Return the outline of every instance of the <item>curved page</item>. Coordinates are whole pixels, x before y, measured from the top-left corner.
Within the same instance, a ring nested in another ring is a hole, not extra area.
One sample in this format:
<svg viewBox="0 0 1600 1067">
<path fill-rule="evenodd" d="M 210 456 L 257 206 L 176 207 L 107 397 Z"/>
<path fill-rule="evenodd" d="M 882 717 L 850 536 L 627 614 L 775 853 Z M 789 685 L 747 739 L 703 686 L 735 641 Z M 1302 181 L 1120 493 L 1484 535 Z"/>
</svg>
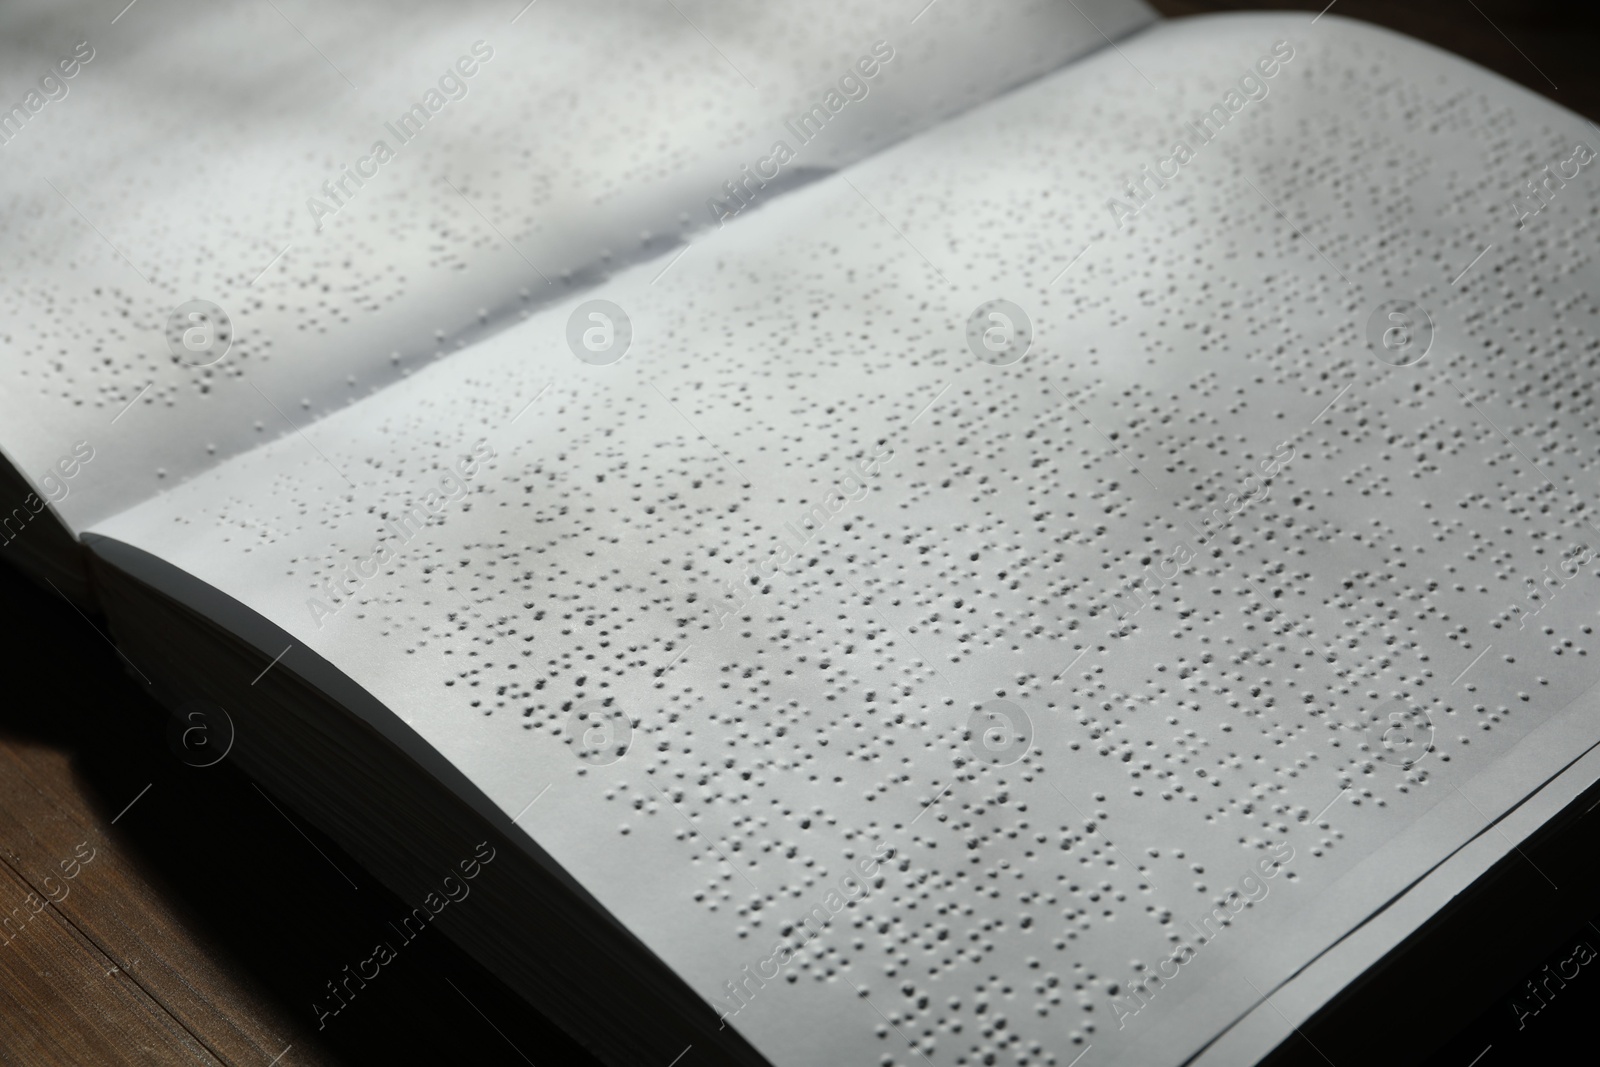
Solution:
<svg viewBox="0 0 1600 1067">
<path fill-rule="evenodd" d="M 1600 738 L 1589 689 L 1595 592 L 1593 376 L 1581 372 L 1595 345 L 1595 131 L 1571 114 L 1438 51 L 1333 17 L 1248 16 L 1164 24 L 707 233 L 676 260 L 648 263 L 99 527 L 169 560 L 253 607 L 354 678 L 513 815 L 549 787 L 519 824 L 776 1064 L 1012 1060 L 1122 1064 L 1179 1063 Z M 1557 174 L 1538 212 L 1513 213 L 1528 181 Z"/>
</svg>

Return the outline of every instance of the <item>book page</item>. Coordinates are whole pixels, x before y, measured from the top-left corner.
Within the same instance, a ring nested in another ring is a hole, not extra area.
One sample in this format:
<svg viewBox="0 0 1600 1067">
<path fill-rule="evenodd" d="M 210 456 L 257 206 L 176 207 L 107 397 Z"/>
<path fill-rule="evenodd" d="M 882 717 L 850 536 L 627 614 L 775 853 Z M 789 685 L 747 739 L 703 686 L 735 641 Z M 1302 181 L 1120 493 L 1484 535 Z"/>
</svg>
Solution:
<svg viewBox="0 0 1600 1067">
<path fill-rule="evenodd" d="M 288 434 L 545 304 L 562 300 L 618 268 L 656 256 L 746 208 L 1074 58 L 1154 18 L 1139 0 L 959 0 L 886 6 L 857 0 L 734 3 L 729 0 L 610 0 L 592 3 L 206 6 L 147 0 L 113 19 L 99 5 L 52 6 L 0 38 L 9 113 L 0 120 L 7 216 L 0 229 L 6 331 L 0 346 L 0 447 L 75 531 L 268 440 Z M 70 478 L 54 473 L 77 450 Z"/>
<path fill-rule="evenodd" d="M 639 265 L 393 387 L 98 526 L 99 532 L 163 557 L 239 599 L 346 672 L 465 773 L 775 1064 L 973 1062 L 1179 1064 L 1469 843 L 1494 840 L 1491 822 L 1596 743 L 1593 425 L 1595 130 L 1570 113 L 1441 52 L 1347 20 L 1284 15 L 1197 19 L 1162 25 L 707 232 L 678 257 Z"/>
</svg>

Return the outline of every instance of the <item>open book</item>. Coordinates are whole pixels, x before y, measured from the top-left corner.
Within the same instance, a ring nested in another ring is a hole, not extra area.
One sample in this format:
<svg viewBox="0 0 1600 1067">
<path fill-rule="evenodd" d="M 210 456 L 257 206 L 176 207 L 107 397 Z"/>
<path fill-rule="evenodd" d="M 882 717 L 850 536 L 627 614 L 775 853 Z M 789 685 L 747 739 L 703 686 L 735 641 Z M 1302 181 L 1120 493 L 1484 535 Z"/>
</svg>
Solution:
<svg viewBox="0 0 1600 1067">
<path fill-rule="evenodd" d="M 1447 54 L 1335 16 L 1253 15 L 1162 22 L 1132 0 L 928 4 L 640 2 L 430 8 L 175 10 L 148 0 L 105 31 L 5 43 L 10 68 L 42 71 L 9 135 L 0 444 L 9 463 L 6 557 L 106 616 L 132 672 L 180 714 L 182 750 L 237 760 L 417 906 L 368 960 L 335 961 L 306 1008 L 327 1028 L 422 925 L 433 923 L 610 1062 L 836 1063 L 1226 1064 L 1258 1059 L 1596 777 L 1594 455 L 1596 131 L 1579 117 Z"/>
</svg>

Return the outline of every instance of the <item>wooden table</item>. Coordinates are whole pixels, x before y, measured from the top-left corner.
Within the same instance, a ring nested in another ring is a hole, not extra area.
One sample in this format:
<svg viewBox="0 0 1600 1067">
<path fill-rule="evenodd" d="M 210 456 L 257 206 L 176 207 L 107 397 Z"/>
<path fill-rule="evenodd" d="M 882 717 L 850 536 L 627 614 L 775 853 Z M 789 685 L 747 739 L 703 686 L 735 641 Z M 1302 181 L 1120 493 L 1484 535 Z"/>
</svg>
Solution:
<svg viewBox="0 0 1600 1067">
<path fill-rule="evenodd" d="M 0 601 L 11 624 L 0 651 L 6 683 L 0 715 L 0 1063 L 66 1065 L 193 1063 L 291 1067 L 344 1063 L 594 1064 L 569 1040 L 431 928 L 319 1032 L 311 1001 L 327 999 L 324 986 L 388 935 L 385 921 L 409 910 L 333 844 L 229 765 L 190 767 L 168 747 L 168 715 L 124 669 L 99 620 L 87 619 L 61 597 L 0 566 Z"/>
<path fill-rule="evenodd" d="M 176 759 L 166 743 L 166 714 L 125 672 L 97 622 L 0 566 L 0 596 L 12 629 L 0 651 L 7 691 L 0 699 L 0 1051 L 0 1063 L 65 1065 L 187 1063 L 296 1067 L 340 1063 L 592 1063 L 561 1032 L 432 930 L 321 1031 L 310 1005 L 347 963 L 363 958 L 402 904 L 332 844 L 226 764 L 197 769 Z M 1495 0 L 1386 3 L 1337 0 L 1333 13 L 1383 24 L 1471 58 L 1590 117 L 1600 115 L 1600 80 L 1592 72 L 1600 26 L 1594 16 L 1563 12 L 1562 5 Z M 1159 0 L 1156 6 L 1169 17 L 1240 8 L 1321 10 L 1319 3 L 1211 3 L 1204 0 Z"/>
</svg>

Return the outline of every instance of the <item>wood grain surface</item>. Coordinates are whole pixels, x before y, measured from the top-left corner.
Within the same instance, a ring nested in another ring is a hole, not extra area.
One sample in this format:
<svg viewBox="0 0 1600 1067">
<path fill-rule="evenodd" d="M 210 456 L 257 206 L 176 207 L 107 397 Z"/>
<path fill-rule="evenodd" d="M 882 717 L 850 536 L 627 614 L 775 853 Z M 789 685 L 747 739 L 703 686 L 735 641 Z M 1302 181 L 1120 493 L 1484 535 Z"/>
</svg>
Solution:
<svg viewBox="0 0 1600 1067">
<path fill-rule="evenodd" d="M 115 831 L 75 783 L 69 755 L 45 744 L 11 740 L 0 751 L 0 910 L 0 968 L 7 1054 L 32 1062 L 151 1063 L 183 1058 L 206 1064 L 270 1063 L 301 1039 L 300 1064 L 331 1062 L 311 1049 L 297 1026 L 240 972 L 230 975 L 192 925 L 181 903 L 159 892 L 115 839 Z"/>
<path fill-rule="evenodd" d="M 410 910 L 330 841 L 224 760 L 211 767 L 191 767 L 168 746 L 169 717 L 103 637 L 104 624 L 86 617 L 59 595 L 0 565 L 0 604 L 10 625 L 0 641 L 0 969 L 0 1064 L 52 1065 L 187 1064 L 297 1067 L 343 1063 L 595 1064 L 578 1046 L 430 927 L 322 1028 L 312 1002 L 329 1002 L 326 986 L 391 935 L 384 919 Z"/>
</svg>

